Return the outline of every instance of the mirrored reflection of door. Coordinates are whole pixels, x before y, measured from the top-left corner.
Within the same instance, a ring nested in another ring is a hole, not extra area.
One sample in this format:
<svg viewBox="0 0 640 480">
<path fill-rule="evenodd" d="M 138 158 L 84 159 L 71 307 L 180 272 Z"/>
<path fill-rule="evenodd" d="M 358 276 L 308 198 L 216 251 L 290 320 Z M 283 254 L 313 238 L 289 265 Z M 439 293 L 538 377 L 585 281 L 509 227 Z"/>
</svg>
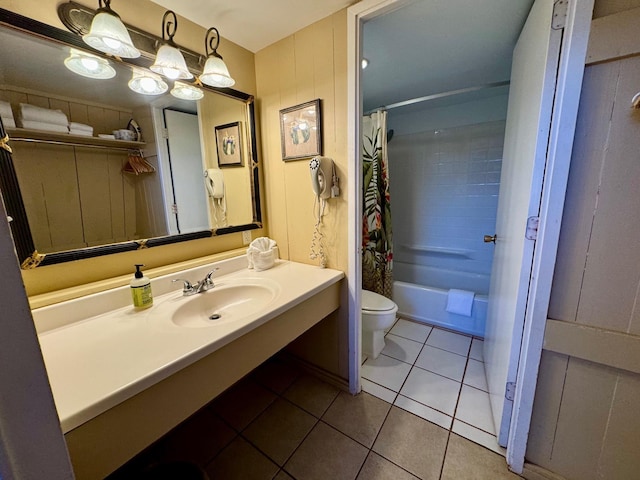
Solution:
<svg viewBox="0 0 640 480">
<path fill-rule="evenodd" d="M 165 192 L 165 198 L 173 197 L 173 207 L 168 209 L 175 221 L 169 223 L 178 230 L 170 233 L 188 233 L 210 229 L 207 208 L 207 198 L 203 176 L 204 167 L 202 158 L 198 119 L 197 115 L 168 109 L 164 109 L 163 113 L 167 135 L 167 146 L 169 154 L 169 167 L 171 179 L 171 192 Z"/>
</svg>

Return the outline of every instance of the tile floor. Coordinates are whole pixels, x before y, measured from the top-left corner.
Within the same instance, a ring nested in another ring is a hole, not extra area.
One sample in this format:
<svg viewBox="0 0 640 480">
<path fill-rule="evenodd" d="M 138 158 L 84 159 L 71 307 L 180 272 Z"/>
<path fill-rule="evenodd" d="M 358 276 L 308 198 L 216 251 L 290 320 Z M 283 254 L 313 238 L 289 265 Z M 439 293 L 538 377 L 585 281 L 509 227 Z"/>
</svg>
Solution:
<svg viewBox="0 0 640 480">
<path fill-rule="evenodd" d="M 431 480 L 516 480 L 520 478 L 508 471 L 503 457 L 464 438 L 450 428 L 444 428 L 415 414 L 416 406 L 429 407 L 416 401 L 425 393 L 416 386 L 404 388 L 410 371 L 415 368 L 414 378 L 419 379 L 421 375 L 433 382 L 432 375 L 441 376 L 413 365 L 420 357 L 423 345 L 434 332 L 417 329 L 424 338 L 418 349 L 412 343 L 400 349 L 398 341 L 390 342 L 383 360 L 406 372 L 402 381 L 393 384 L 402 393 L 389 402 L 367 392 L 353 396 L 304 372 L 276 356 L 268 361 L 111 476 L 109 480 L 149 478 L 140 473 L 149 465 L 173 461 L 187 461 L 200 466 L 211 479 L 240 480 L 321 480 L 397 480 L 414 479 Z M 392 351 L 397 354 L 410 351 L 413 359 L 406 367 L 398 366 L 396 358 L 386 355 Z M 442 377 L 431 385 L 451 387 L 447 382 L 460 383 L 456 380 Z M 464 369 L 460 378 L 459 367 L 452 367 L 447 374 L 464 381 Z M 402 323 L 397 324 L 394 336 L 403 329 L 415 329 L 414 325 Z M 453 340 L 451 348 L 463 348 L 461 340 Z M 385 389 L 390 385 L 386 379 L 378 376 L 377 380 L 386 384 Z M 448 414 L 438 411 L 442 421 Z M 443 403 L 440 408 L 452 411 Z M 369 361 L 367 370 L 373 367 Z"/>
<path fill-rule="evenodd" d="M 504 455 L 504 451 L 496 442 L 483 361 L 483 340 L 399 318 L 385 337 L 386 345 L 378 359 L 367 359 L 362 366 L 362 390 L 496 452 Z"/>
</svg>

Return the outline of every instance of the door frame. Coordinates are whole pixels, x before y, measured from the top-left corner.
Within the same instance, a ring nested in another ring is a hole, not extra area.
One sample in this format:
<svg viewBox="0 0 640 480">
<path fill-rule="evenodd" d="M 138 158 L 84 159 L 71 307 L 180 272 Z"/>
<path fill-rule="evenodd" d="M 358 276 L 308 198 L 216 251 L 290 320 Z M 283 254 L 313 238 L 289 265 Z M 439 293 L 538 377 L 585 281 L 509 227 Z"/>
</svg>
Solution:
<svg viewBox="0 0 640 480">
<path fill-rule="evenodd" d="M 506 457 L 509 466 L 515 473 L 522 473 L 537 381 L 537 377 L 554 269 L 572 148 L 594 0 L 569 0 L 561 50 L 547 157 L 547 163 L 541 201 L 539 230 L 534 252 L 529 300 L 526 313 Z M 362 107 L 360 78 L 361 74 L 360 63 L 362 51 L 362 27 L 364 22 L 408 4 L 412 0 L 363 0 L 347 9 L 347 57 L 348 143 L 349 210 L 348 214 L 349 316 L 349 383 L 351 394 L 360 391 L 361 333 L 361 246 L 362 238 L 361 225 L 362 209 L 360 194 L 362 188 L 361 169 L 361 125 Z"/>
</svg>

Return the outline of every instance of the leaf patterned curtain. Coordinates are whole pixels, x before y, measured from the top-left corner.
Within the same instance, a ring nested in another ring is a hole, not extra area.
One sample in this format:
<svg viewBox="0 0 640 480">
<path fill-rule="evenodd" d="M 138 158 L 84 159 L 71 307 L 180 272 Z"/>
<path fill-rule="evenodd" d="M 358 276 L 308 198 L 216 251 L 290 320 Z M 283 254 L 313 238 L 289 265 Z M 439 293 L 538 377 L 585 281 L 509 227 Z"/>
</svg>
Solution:
<svg viewBox="0 0 640 480">
<path fill-rule="evenodd" d="M 380 111 L 363 118 L 363 213 L 363 288 L 391 298 L 392 288 L 392 231 L 389 187 L 387 145 L 387 131 L 386 112 Z"/>
</svg>

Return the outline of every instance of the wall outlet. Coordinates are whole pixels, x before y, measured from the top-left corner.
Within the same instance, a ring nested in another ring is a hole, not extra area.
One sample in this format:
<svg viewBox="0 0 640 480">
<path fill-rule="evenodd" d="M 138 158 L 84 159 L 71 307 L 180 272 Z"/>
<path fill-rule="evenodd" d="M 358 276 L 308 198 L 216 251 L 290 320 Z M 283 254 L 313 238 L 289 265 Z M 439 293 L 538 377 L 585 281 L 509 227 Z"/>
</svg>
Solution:
<svg viewBox="0 0 640 480">
<path fill-rule="evenodd" d="M 242 233 L 242 237 L 243 245 L 248 245 L 250 244 L 252 240 L 251 231 L 243 231 Z"/>
</svg>

